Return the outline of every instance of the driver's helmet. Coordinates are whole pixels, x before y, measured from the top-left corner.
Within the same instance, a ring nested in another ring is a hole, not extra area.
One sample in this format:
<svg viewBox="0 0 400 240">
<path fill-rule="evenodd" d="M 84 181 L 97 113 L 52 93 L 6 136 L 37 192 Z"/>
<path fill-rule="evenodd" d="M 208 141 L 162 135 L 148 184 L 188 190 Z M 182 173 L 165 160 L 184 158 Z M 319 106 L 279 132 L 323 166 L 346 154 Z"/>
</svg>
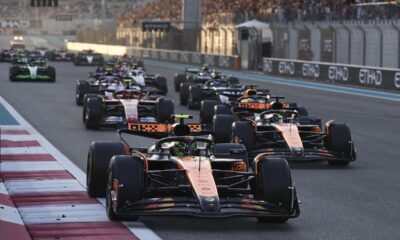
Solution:
<svg viewBox="0 0 400 240">
<path fill-rule="evenodd" d="M 211 67 L 207 64 L 204 64 L 202 67 L 202 71 L 205 72 L 210 72 L 212 68 L 209 68 Z"/>
<path fill-rule="evenodd" d="M 111 67 L 106 67 L 105 70 L 105 75 L 113 75 L 114 69 Z"/>
<path fill-rule="evenodd" d="M 218 72 L 212 72 L 211 75 L 212 78 L 215 79 L 222 79 L 222 77 L 220 73 Z"/>
<path fill-rule="evenodd" d="M 274 115 L 274 122 L 281 123 L 283 123 L 284 119 L 284 116 L 282 114 L 278 113 L 279 114 Z"/>
<path fill-rule="evenodd" d="M 244 92 L 243 97 L 253 97 L 257 95 L 257 90 L 253 89 L 248 89 Z"/>
<path fill-rule="evenodd" d="M 173 146 L 170 147 L 170 151 L 171 155 L 179 157 L 188 156 L 190 151 L 190 148 L 189 143 L 181 141 L 178 141 L 174 142 Z"/>
</svg>

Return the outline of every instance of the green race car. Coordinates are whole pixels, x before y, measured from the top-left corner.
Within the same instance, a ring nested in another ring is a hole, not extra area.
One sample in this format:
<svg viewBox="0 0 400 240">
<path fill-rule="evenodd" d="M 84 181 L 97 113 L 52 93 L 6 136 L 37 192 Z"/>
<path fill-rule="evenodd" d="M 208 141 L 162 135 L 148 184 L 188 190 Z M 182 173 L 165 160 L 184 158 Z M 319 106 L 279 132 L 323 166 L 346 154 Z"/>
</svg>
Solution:
<svg viewBox="0 0 400 240">
<path fill-rule="evenodd" d="M 54 67 L 48 66 L 45 59 L 29 59 L 25 58 L 18 58 L 14 60 L 10 68 L 9 73 L 9 77 L 11 81 L 26 80 L 44 81 L 55 82 L 56 78 L 56 72 Z"/>
</svg>

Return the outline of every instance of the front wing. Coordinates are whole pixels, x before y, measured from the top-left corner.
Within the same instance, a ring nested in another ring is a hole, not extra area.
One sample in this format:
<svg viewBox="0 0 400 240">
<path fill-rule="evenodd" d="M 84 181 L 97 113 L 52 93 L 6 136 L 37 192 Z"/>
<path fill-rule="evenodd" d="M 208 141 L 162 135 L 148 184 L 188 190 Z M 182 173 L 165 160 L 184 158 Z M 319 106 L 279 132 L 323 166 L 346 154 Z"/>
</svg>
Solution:
<svg viewBox="0 0 400 240">
<path fill-rule="evenodd" d="M 246 217 L 259 217 L 282 218 L 294 218 L 299 216 L 300 212 L 297 199 L 295 201 L 291 212 L 265 201 L 248 198 L 224 198 L 220 199 L 220 210 L 217 212 L 205 212 L 201 210 L 197 200 L 192 198 L 182 197 L 175 197 L 173 198 L 157 198 L 147 199 L 132 203 L 128 203 L 117 212 L 118 215 L 127 217 L 131 216 L 166 215 L 175 215 L 208 218 L 216 218 L 239 217 L 239 216 Z"/>
</svg>

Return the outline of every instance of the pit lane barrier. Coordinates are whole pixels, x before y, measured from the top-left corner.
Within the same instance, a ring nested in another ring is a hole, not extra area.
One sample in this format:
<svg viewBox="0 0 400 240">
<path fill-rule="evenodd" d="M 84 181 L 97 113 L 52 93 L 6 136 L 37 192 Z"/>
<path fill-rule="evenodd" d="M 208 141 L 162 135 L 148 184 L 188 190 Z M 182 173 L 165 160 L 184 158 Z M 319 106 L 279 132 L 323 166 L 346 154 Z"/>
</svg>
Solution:
<svg viewBox="0 0 400 240">
<path fill-rule="evenodd" d="M 400 92 L 400 69 L 375 67 L 355 65 L 318 62 L 271 58 L 263 58 L 263 70 L 264 74 L 269 75 L 307 80 L 312 80 L 320 82 L 348 85 L 359 86 L 382 91 L 396 91 Z"/>
</svg>

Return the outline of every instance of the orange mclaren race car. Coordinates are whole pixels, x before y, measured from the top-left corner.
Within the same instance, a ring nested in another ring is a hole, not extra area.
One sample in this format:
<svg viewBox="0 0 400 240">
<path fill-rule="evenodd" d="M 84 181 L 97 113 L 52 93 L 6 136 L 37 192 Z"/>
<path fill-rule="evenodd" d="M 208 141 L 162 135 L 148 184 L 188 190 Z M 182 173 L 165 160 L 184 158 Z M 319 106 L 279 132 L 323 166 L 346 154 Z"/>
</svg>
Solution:
<svg viewBox="0 0 400 240">
<path fill-rule="evenodd" d="M 87 187 L 90 197 L 101 197 L 106 196 L 106 210 L 110 219 L 117 220 L 136 220 L 139 216 L 158 215 L 185 215 L 199 217 L 215 218 L 239 216 L 251 216 L 256 217 L 261 221 L 285 222 L 290 218 L 296 218 L 300 213 L 297 196 L 287 161 L 281 158 L 271 158 L 260 155 L 253 162 L 252 170 L 249 170 L 246 149 L 242 144 L 230 143 L 215 144 L 211 139 L 186 135 L 191 133 L 182 132 L 183 136 L 172 136 L 160 139 L 148 148 L 136 148 L 128 145 L 122 135 L 131 133 L 131 130 L 119 130 L 122 142 L 94 142 L 90 145 L 87 168 Z"/>
<path fill-rule="evenodd" d="M 255 156 L 261 154 L 266 157 L 279 157 L 284 158 L 290 161 L 327 161 L 331 165 L 347 165 L 351 161 L 356 160 L 356 152 L 349 128 L 345 123 L 337 123 L 332 120 L 327 122 L 323 131 L 321 128 L 321 119 L 319 118 L 304 116 L 300 116 L 298 110 L 286 109 L 272 109 L 255 114 L 251 117 L 242 117 L 240 122 L 236 116 L 225 114 L 217 114 L 214 119 L 214 140 L 217 142 L 232 142 L 244 144 L 249 152 L 249 156 Z"/>
</svg>

